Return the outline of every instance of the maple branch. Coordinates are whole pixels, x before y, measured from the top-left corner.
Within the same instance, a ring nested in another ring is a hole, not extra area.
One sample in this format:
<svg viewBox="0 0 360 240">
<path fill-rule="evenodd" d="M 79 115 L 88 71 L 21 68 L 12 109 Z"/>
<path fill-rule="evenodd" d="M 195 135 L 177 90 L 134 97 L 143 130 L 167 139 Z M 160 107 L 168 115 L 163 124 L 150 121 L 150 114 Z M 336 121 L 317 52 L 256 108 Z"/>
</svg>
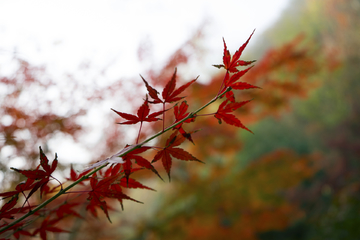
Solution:
<svg viewBox="0 0 360 240">
<path fill-rule="evenodd" d="M 66 193 L 66 191 L 67 191 L 88 178 L 93 174 L 108 165 L 106 164 L 104 164 L 78 179 L 78 180 L 74 182 L 65 188 L 61 190 L 56 194 L 36 207 L 35 209 L 31 210 L 26 214 L 22 216 L 16 220 L 0 229 L 0 233 L 4 232 L 5 231 L 33 214 L 41 209 L 57 198 Z"/>
</svg>

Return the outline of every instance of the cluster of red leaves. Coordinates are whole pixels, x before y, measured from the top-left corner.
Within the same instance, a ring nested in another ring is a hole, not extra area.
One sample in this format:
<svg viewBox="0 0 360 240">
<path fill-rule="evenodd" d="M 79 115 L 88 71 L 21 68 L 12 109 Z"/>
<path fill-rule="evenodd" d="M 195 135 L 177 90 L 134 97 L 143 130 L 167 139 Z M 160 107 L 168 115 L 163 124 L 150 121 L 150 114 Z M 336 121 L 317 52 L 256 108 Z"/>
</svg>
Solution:
<svg viewBox="0 0 360 240">
<path fill-rule="evenodd" d="M 57 156 L 55 153 L 55 158 L 53 161 L 51 166 L 49 165 L 49 161 L 48 159 L 40 147 L 40 163 L 35 170 L 21 170 L 14 168 L 10 168 L 15 171 L 20 173 L 27 177 L 27 181 L 25 184 L 26 188 L 22 188 L 22 192 L 23 191 L 31 189 L 31 191 L 27 197 L 28 198 L 36 191 L 40 188 L 40 197 L 44 192 L 46 193 L 50 193 L 50 188 L 48 185 L 51 176 L 54 179 L 51 175 L 55 170 L 58 163 Z M 41 165 L 43 169 L 39 169 Z M 36 180 L 38 180 L 37 182 L 33 183 Z M 28 184 L 32 183 L 31 185 Z"/>
<path fill-rule="evenodd" d="M 160 97 L 158 91 L 153 87 L 141 76 L 148 92 L 143 103 L 138 109 L 136 115 L 122 112 L 112 109 L 117 114 L 126 121 L 118 123 L 127 125 L 140 123 L 139 133 L 135 144 L 127 146 L 117 154 L 111 157 L 94 164 L 81 174 L 77 174 L 71 166 L 69 182 L 74 182 L 70 185 L 60 182 L 52 176 L 58 165 L 57 155 L 51 164 L 40 147 L 40 164 L 33 170 L 21 170 L 12 168 L 17 172 L 22 174 L 26 179 L 25 183 L 21 183 L 16 186 L 15 191 L 1 193 L 0 196 L 5 198 L 12 197 L 10 201 L 0 209 L 0 219 L 15 219 L 18 215 L 22 216 L 11 225 L 4 221 L 1 226 L 0 234 L 11 230 L 17 239 L 21 235 L 29 235 L 34 236 L 39 234 L 42 239 L 47 239 L 47 232 L 61 233 L 68 232 L 56 226 L 65 217 L 85 218 L 76 210 L 83 206 L 94 217 L 98 217 L 97 210 L 101 209 L 110 221 L 109 210 L 115 209 L 110 204 L 112 200 L 118 200 L 123 210 L 123 200 L 138 201 L 125 194 L 124 188 L 137 188 L 154 190 L 129 177 L 135 172 L 146 169 L 153 172 L 162 179 L 158 171 L 152 164 L 160 160 L 170 180 L 171 167 L 174 159 L 185 161 L 201 161 L 179 146 L 186 140 L 194 143 L 191 135 L 197 131 L 187 132 L 183 129 L 183 125 L 191 123 L 201 116 L 212 116 L 228 124 L 248 130 L 232 112 L 250 101 L 236 102 L 233 91 L 258 87 L 238 80 L 252 67 L 239 71 L 238 67 L 247 66 L 255 61 L 239 60 L 252 35 L 249 38 L 231 58 L 224 40 L 224 49 L 223 64 L 215 66 L 219 68 L 225 68 L 226 74 L 216 97 L 200 109 L 189 112 L 189 104 L 184 100 L 180 103 L 178 102 L 186 97 L 180 96 L 197 78 L 176 88 L 176 69 L 163 89 Z M 163 131 L 139 143 L 142 126 L 144 122 L 163 121 Z M 172 132 L 166 140 L 164 147 L 156 146 L 144 146 L 147 142 L 169 131 Z M 217 111 L 211 114 L 200 115 L 199 112 L 223 96 L 227 97 L 219 106 Z M 30 206 L 30 197 L 39 190 L 42 197 L 48 199 L 37 208 Z M 42 208 L 47 204 L 61 196 L 69 196 L 69 194 L 76 197 L 68 198 L 52 208 Z M 164 124 L 167 111 L 173 107 L 173 123 L 165 128 Z M 37 220 L 41 216 L 45 216 L 34 228 L 31 234 L 23 224 Z M 149 150 L 155 150 L 156 152 L 151 161 L 140 155 Z M 25 200 L 23 207 L 15 208 L 18 202 L 20 193 L 24 196 Z M 151 105 L 162 104 L 162 111 L 151 112 Z M 49 184 L 54 179 L 61 184 L 56 186 Z M 77 191 L 69 191 L 73 186 L 77 186 Z M 167 109 L 166 104 L 175 104 Z M 86 195 L 87 199 L 79 197 Z"/>
<path fill-rule="evenodd" d="M 226 92 L 225 97 L 226 95 L 227 100 L 222 103 L 217 111 L 214 116 L 219 120 L 220 124 L 222 119 L 227 123 L 235 126 L 240 127 L 251 132 L 248 128 L 246 128 L 236 116 L 229 113 L 234 111 L 250 101 L 236 102 L 232 89 L 238 90 L 242 90 L 254 88 L 260 88 L 248 83 L 239 81 L 239 79 L 253 67 L 252 66 L 240 71 L 238 68 L 240 66 L 247 66 L 251 64 L 256 61 L 246 61 L 240 60 L 240 56 L 250 40 L 254 32 L 253 32 L 248 39 L 235 53 L 232 58 L 223 38 L 224 46 L 223 64 L 219 65 L 212 65 L 218 68 L 226 68 L 226 73 L 219 94 Z"/>
</svg>

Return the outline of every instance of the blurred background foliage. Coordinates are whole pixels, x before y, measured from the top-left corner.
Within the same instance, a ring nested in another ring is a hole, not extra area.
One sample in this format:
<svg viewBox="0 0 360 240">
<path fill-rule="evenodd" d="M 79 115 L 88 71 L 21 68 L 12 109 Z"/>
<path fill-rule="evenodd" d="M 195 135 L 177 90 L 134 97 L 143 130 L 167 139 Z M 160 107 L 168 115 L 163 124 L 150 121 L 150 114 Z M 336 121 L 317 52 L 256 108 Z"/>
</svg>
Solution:
<svg viewBox="0 0 360 240">
<path fill-rule="evenodd" d="M 133 192 L 129 195 L 143 201 L 144 205 L 133 203 L 125 204 L 125 212 L 112 214 L 113 224 L 109 224 L 105 217 L 73 220 L 73 233 L 64 235 L 64 239 L 238 239 L 246 240 L 299 239 L 309 240 L 324 239 L 357 239 L 360 235 L 360 181 L 359 172 L 360 140 L 359 136 L 360 92 L 360 0 L 292 0 L 277 22 L 245 53 L 257 61 L 254 68 L 242 79 L 263 89 L 242 91 L 234 97 L 239 101 L 254 99 L 237 112 L 238 116 L 255 134 L 223 124 L 219 127 L 217 120 L 212 118 L 198 118 L 195 123 L 183 127 L 189 131 L 202 129 L 192 136 L 196 145 L 187 145 L 187 150 L 207 164 L 173 162 L 171 183 L 161 183 L 151 174 L 145 173 L 138 175 L 144 184 L 158 190 L 158 193 Z M 28 126 L 17 120 L 10 124 L 3 124 L 1 130 L 3 137 L 1 149 L 11 145 L 16 146 L 17 154 L 35 159 L 35 152 L 25 152 L 24 144 L 12 137 L 17 128 L 28 128 L 34 143 L 45 134 L 49 139 L 55 131 L 74 136 L 83 129 L 73 120 L 87 110 L 84 103 L 76 113 L 68 113 L 64 116 L 46 115 L 36 112 L 36 118 L 46 120 L 49 132 L 39 132 L 42 128 L 37 121 Z M 196 43 L 203 41 L 199 33 L 173 55 L 166 66 L 159 73 L 148 71 L 146 79 L 151 84 L 160 87 L 165 84 L 174 67 L 187 63 L 189 56 L 189 48 L 196 49 Z M 209 101 L 221 82 L 224 72 L 212 77 L 211 82 L 194 85 L 187 94 L 189 105 L 195 108 Z M 123 143 L 119 136 L 122 132 L 115 126 L 108 126 L 102 139 L 104 152 L 114 151 Z M 109 97 L 116 95 L 123 87 L 119 85 L 101 89 L 86 98 L 90 101 L 103 99 L 101 92 L 107 91 Z M 29 118 L 25 114 L 9 107 L 1 109 L 4 113 L 13 119 Z M 145 134 L 158 130 L 160 126 L 153 124 Z M 8 98 L 13 102 L 17 99 L 15 90 Z M 2 79 L 3 84 L 11 83 L 10 79 Z"/>
<path fill-rule="evenodd" d="M 154 216 L 139 222 L 132 239 L 300 239 L 358 239 L 360 218 L 359 169 L 360 140 L 358 136 L 359 130 L 359 111 L 360 21 L 360 0 L 340 1 L 336 0 L 320 1 L 293 0 L 278 22 L 265 33 L 248 54 L 258 59 L 253 69 L 243 79 L 263 89 L 241 92 L 237 98 L 243 100 L 254 99 L 239 112 L 239 118 L 256 134 L 228 129 L 226 125 L 219 128 L 202 128 L 200 120 L 197 127 L 203 129 L 193 137 L 198 146 L 191 146 L 192 152 L 197 156 L 206 158 L 206 166 L 183 165 L 173 170 L 178 179 L 171 183 L 177 186 L 163 194 L 162 204 Z M 207 89 L 217 85 L 221 77 L 214 76 L 212 82 L 205 86 L 198 86 L 193 89 L 198 97 L 195 102 L 206 98 Z"/>
</svg>

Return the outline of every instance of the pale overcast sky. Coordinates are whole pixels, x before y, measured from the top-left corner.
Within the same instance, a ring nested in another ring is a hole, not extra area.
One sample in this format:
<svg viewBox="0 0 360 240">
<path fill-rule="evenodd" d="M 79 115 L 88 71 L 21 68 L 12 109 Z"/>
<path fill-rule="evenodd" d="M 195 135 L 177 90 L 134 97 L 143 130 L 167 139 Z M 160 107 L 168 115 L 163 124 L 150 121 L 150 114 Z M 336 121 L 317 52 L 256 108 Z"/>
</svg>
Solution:
<svg viewBox="0 0 360 240">
<path fill-rule="evenodd" d="M 119 62 L 120 66 L 128 65 L 137 66 L 137 49 L 140 43 L 148 39 L 152 45 L 155 60 L 162 61 L 173 51 L 189 38 L 196 29 L 205 21 L 209 22 L 205 31 L 207 44 L 210 51 L 219 51 L 222 47 L 221 42 L 223 36 L 227 40 L 229 49 L 235 50 L 244 42 L 252 31 L 256 28 L 255 39 L 270 25 L 274 22 L 290 0 L 216 0 L 184 0 L 180 1 L 162 0 L 64 0 L 60 1 L 38 0 L 0 0 L 0 50 L 2 54 L 16 49 L 20 56 L 34 64 L 47 64 L 49 71 L 70 72 L 76 71 L 83 61 L 90 61 L 92 66 L 100 69 L 115 60 Z M 123 76 L 131 76 L 138 75 L 138 71 L 131 68 L 116 68 L 119 70 L 114 73 Z"/>
</svg>

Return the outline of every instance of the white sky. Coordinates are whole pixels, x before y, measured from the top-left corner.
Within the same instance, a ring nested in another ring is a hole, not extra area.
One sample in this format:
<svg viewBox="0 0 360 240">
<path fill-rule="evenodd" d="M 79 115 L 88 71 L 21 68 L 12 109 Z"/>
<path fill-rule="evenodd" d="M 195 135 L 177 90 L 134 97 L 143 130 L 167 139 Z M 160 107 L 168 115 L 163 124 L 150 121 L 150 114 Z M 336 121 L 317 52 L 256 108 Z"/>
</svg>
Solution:
<svg viewBox="0 0 360 240">
<path fill-rule="evenodd" d="M 48 73 L 56 78 L 62 76 L 66 73 L 74 74 L 84 62 L 89 62 L 91 66 L 91 72 L 97 73 L 110 65 L 107 75 L 109 79 L 116 79 L 136 76 L 144 70 L 139 63 L 137 56 L 137 50 L 140 44 L 147 41 L 151 43 L 154 63 L 164 62 L 170 54 L 190 37 L 205 21 L 209 21 L 204 30 L 206 43 L 205 47 L 210 53 L 204 64 L 210 68 L 212 64 L 219 64 L 222 58 L 222 36 L 226 39 L 228 47 L 232 53 L 244 42 L 256 27 L 256 31 L 252 42 L 268 27 L 275 22 L 290 0 L 184 0 L 180 1 L 162 0 L 104 0 L 100 1 L 88 0 L 0 0 L 0 75 L 9 73 L 11 69 L 7 68 L 7 62 L 14 51 L 23 59 L 35 65 L 45 65 Z M 204 74 L 196 71 L 195 76 Z M 60 154 L 62 149 L 56 149 Z"/>
<path fill-rule="evenodd" d="M 90 61 L 92 66 L 100 69 L 110 64 L 115 60 L 118 61 L 117 70 L 113 74 L 119 76 L 134 76 L 140 72 L 136 68 L 138 63 L 137 54 L 137 49 L 140 43 L 147 39 L 151 40 L 155 61 L 163 61 L 173 51 L 189 38 L 196 29 L 206 20 L 210 22 L 205 31 L 208 47 L 212 52 L 221 53 L 222 47 L 221 41 L 223 36 L 227 41 L 228 47 L 233 51 L 245 41 L 252 31 L 256 28 L 255 39 L 270 25 L 274 22 L 290 0 L 216 0 L 184 0 L 180 1 L 160 0 L 104 0 L 100 1 L 86 0 L 63 0 L 59 1 L 45 0 L 0 0 L 0 50 L 11 51 L 16 50 L 22 58 L 34 64 L 46 64 L 50 71 L 75 72 L 83 61 Z"/>
</svg>

